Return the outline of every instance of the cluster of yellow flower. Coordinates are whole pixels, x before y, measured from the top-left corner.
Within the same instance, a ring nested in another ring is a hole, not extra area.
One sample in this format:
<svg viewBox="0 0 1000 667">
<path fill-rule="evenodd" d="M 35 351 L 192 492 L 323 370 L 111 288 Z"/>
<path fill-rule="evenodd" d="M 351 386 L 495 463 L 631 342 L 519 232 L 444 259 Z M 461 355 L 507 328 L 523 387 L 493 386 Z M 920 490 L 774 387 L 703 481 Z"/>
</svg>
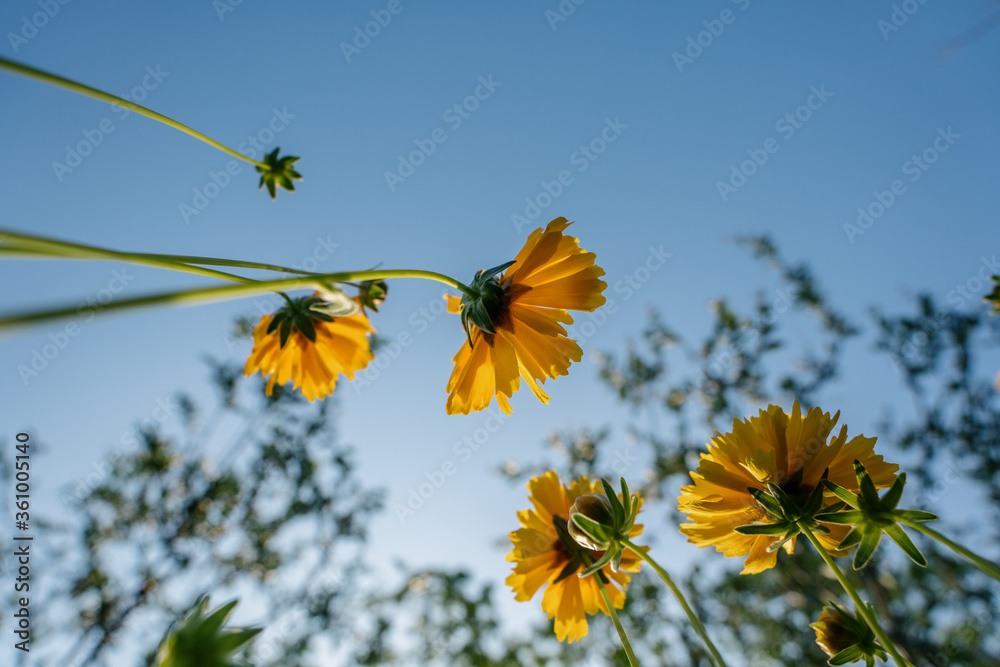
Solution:
<svg viewBox="0 0 1000 667">
<path fill-rule="evenodd" d="M 879 489 L 892 486 L 899 466 L 885 462 L 873 449 L 876 439 L 857 436 L 848 441 L 846 425 L 833 439 L 829 437 L 839 417 L 814 408 L 803 415 L 797 402 L 790 416 L 773 404 L 748 420 L 734 422 L 733 432 L 714 437 L 692 477 L 694 483 L 681 488 L 679 507 L 692 521 L 681 526 L 681 532 L 699 547 L 713 546 L 727 557 L 746 557 L 744 575 L 763 571 L 776 565 L 777 549 L 771 547 L 782 538 L 775 535 L 744 535 L 735 529 L 746 525 L 772 523 L 760 502 L 750 493 L 750 488 L 767 492 L 769 483 L 777 485 L 792 498 L 808 498 L 821 485 L 824 478 L 843 487 L 859 492 L 853 461 L 861 461 Z M 557 527 L 570 521 L 570 509 L 576 499 L 586 494 L 601 492 L 601 486 L 583 477 L 565 487 L 554 470 L 533 479 L 527 484 L 534 509 L 518 512 L 521 528 L 510 534 L 514 547 L 506 559 L 517 563 L 507 581 L 519 600 L 528 600 L 547 583 L 541 606 L 555 622 L 555 632 L 560 640 L 576 641 L 587 635 L 586 614 L 609 613 L 598 597 L 595 577 L 578 580 L 570 575 L 584 569 L 582 559 L 573 557 L 583 548 Z M 613 606 L 622 608 L 629 577 L 624 572 L 637 572 L 641 561 L 636 553 L 627 553 L 618 572 L 605 565 L 603 574 L 622 588 L 611 587 Z M 848 526 L 830 524 L 828 533 L 816 536 L 829 554 L 839 557 L 848 553 L 837 548 L 848 532 Z M 781 545 L 790 555 L 795 548 L 794 537 Z M 825 505 L 837 501 L 832 492 L 823 490 Z M 630 536 L 641 534 L 642 525 L 633 526 Z"/>
<path fill-rule="evenodd" d="M 582 350 L 562 326 L 573 322 L 568 310 L 591 311 L 605 304 L 603 270 L 595 264 L 595 255 L 580 248 L 578 239 L 563 233 L 571 223 L 560 217 L 532 233 L 512 263 L 496 278 L 496 272 L 480 272 L 473 284 L 476 293 L 460 297 L 446 296 L 449 312 L 462 315 L 468 340 L 453 358 L 454 368 L 447 385 L 447 413 L 454 414 L 485 410 L 495 398 L 508 415 L 512 410 L 508 399 L 519 389 L 522 378 L 544 404 L 550 400 L 540 385 L 550 378 L 566 375 L 572 362 L 582 359 Z M 341 372 L 350 380 L 373 359 L 368 337 L 374 332 L 363 307 L 350 315 L 333 317 L 324 312 L 324 302 L 318 297 L 292 302 L 274 314 L 264 316 L 253 331 L 254 346 L 244 368 L 247 376 L 259 371 L 268 379 L 267 390 L 269 395 L 274 385 L 290 382 L 310 401 L 330 395 Z"/>
<path fill-rule="evenodd" d="M 890 657 L 902 666 L 908 664 L 879 626 L 873 610 L 863 602 L 833 560 L 854 551 L 854 569 L 864 567 L 886 534 L 914 561 L 925 566 L 926 560 L 900 526 L 906 525 L 948 544 L 947 539 L 921 524 L 937 517 L 927 512 L 897 509 L 906 474 L 874 452 L 875 438 L 856 436 L 848 440 L 846 425 L 834 432 L 839 418 L 814 407 L 804 413 L 796 401 L 790 414 L 773 404 L 753 418 L 734 420 L 733 431 L 712 438 L 688 484 L 680 488 L 679 509 L 689 517 L 679 530 L 699 547 L 713 546 L 726 557 L 745 557 L 743 574 L 759 573 L 775 566 L 780 549 L 792 555 L 801 535 L 819 552 L 854 603 L 854 613 L 831 602 L 814 625 L 819 645 L 831 656 L 831 664 Z M 574 322 L 568 311 L 592 311 L 605 303 L 603 271 L 575 238 L 563 233 L 571 223 L 560 217 L 532 233 L 513 261 L 478 273 L 469 286 L 447 279 L 464 294 L 446 297 L 448 311 L 459 315 L 467 338 L 456 355 L 447 388 L 446 412 L 452 414 L 485 410 L 494 399 L 507 414 L 522 378 L 543 404 L 550 400 L 540 385 L 567 372 L 572 362 L 582 359 L 582 351 L 563 326 Z M 545 586 L 542 603 L 560 641 L 578 641 L 588 634 L 587 616 L 601 612 L 612 617 L 631 665 L 637 663 L 615 609 L 623 608 L 630 577 L 645 561 L 670 588 L 719 667 L 726 664 L 679 588 L 643 547 L 631 543 L 644 527 L 634 521 L 643 501 L 630 493 L 624 479 L 620 495 L 606 482 L 579 478 L 567 486 L 551 470 L 528 483 L 533 508 L 517 514 L 521 527 L 510 535 L 514 547 L 506 558 L 516 564 L 507 581 L 519 601 L 528 601 Z M 244 368 L 247 375 L 259 371 L 268 378 L 267 391 L 290 381 L 310 401 L 330 395 L 341 372 L 350 380 L 373 359 L 367 310 L 376 311 L 386 293 L 384 283 L 368 280 L 374 272 L 360 272 L 365 278 L 352 300 L 337 289 L 286 302 L 286 307 L 262 318 L 253 333 L 254 348 Z M 958 547 L 959 553 L 999 580 L 1000 568 Z M 384 277 L 404 277 L 408 272 L 392 272 Z M 890 489 L 881 498 L 877 489 Z"/>
</svg>

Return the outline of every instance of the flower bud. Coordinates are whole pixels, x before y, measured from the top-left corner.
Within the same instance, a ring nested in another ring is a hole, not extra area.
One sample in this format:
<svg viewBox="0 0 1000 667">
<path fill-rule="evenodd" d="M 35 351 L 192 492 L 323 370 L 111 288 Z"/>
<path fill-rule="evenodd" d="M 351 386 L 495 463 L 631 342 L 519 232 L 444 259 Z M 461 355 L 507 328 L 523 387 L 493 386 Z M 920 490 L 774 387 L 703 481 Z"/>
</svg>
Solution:
<svg viewBox="0 0 1000 667">
<path fill-rule="evenodd" d="M 837 605 L 830 603 L 824 607 L 818 620 L 810 625 L 815 631 L 817 643 L 830 658 L 829 665 L 839 665 L 864 659 L 870 665 L 875 663 L 875 658 L 887 659 L 886 653 L 878 643 L 874 634 L 865 623 Z"/>
<path fill-rule="evenodd" d="M 568 532 L 576 543 L 588 549 L 596 551 L 603 551 L 609 548 L 616 535 L 616 529 L 614 513 L 611 503 L 605 495 L 599 494 L 587 494 L 577 498 L 571 507 L 569 513 Z"/>
</svg>

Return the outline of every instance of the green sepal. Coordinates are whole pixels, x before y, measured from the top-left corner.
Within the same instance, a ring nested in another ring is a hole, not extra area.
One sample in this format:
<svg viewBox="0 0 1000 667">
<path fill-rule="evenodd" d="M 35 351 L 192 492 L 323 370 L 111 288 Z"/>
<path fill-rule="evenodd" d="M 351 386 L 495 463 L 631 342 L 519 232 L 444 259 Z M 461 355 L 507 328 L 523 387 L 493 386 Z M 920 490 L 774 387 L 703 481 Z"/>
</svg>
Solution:
<svg viewBox="0 0 1000 667">
<path fill-rule="evenodd" d="M 620 527 L 624 525 L 626 518 L 626 514 L 625 509 L 622 503 L 618 498 L 613 489 L 608 481 L 602 478 L 601 482 L 606 496 L 611 505 L 615 527 Z"/>
<path fill-rule="evenodd" d="M 769 513 L 775 517 L 781 519 L 785 518 L 781 505 L 778 501 L 763 490 L 753 487 L 748 487 L 748 491 L 753 498 Z"/>
<path fill-rule="evenodd" d="M 828 490 L 832 492 L 839 499 L 852 507 L 857 508 L 861 506 L 861 500 L 859 496 L 845 488 L 840 486 L 833 482 L 828 480 L 824 480 L 824 484 Z"/>
<path fill-rule="evenodd" d="M 862 535 L 861 541 L 854 555 L 853 566 L 854 570 L 860 570 L 870 561 L 881 541 L 883 532 L 877 529 L 873 530 L 865 529 Z"/>
<path fill-rule="evenodd" d="M 610 549 L 604 553 L 600 559 L 583 570 L 578 573 L 578 577 L 583 578 L 590 576 L 600 571 L 603 567 L 611 562 L 613 557 L 613 551 Z"/>
<path fill-rule="evenodd" d="M 922 567 L 926 567 L 927 563 L 926 559 L 903 529 L 897 523 L 892 523 L 884 526 L 884 531 L 906 554 L 915 563 Z"/>
<path fill-rule="evenodd" d="M 912 522 L 926 522 L 938 520 L 939 517 L 935 514 L 920 510 L 896 510 L 893 515 L 899 520 L 904 520 Z"/>
<path fill-rule="evenodd" d="M 815 516 L 815 520 L 820 522 L 841 525 L 855 525 L 861 522 L 864 518 L 864 513 L 859 510 L 848 510 L 850 511 L 830 512 L 825 512 Z"/>
<path fill-rule="evenodd" d="M 906 472 L 901 472 L 897 477 L 893 484 L 883 497 L 880 502 L 882 509 L 889 510 L 895 510 L 899 502 L 906 483 Z"/>
<path fill-rule="evenodd" d="M 853 463 L 855 473 L 858 481 L 862 499 L 872 507 L 879 505 L 880 501 L 877 490 L 870 476 L 867 471 L 859 460 L 855 460 Z"/>
<path fill-rule="evenodd" d="M 388 292 L 388 286 L 386 282 L 382 280 L 367 280 L 361 282 L 359 286 L 359 300 L 363 308 L 368 308 L 377 313 L 387 296 Z"/>
<path fill-rule="evenodd" d="M 302 176 L 291 166 L 301 158 L 292 156 L 278 157 L 279 148 L 275 148 L 272 152 L 265 155 L 262 160 L 263 166 L 258 165 L 255 170 L 261 174 L 259 188 L 266 187 L 272 199 L 275 199 L 277 186 L 288 191 L 294 191 L 294 185 L 293 180 L 301 180 Z"/>
<path fill-rule="evenodd" d="M 249 628 L 238 631 L 234 631 L 229 634 L 222 637 L 218 643 L 221 650 L 229 653 L 233 653 L 240 649 L 243 645 L 249 642 L 262 632 L 264 628 Z"/>
<path fill-rule="evenodd" d="M 749 524 L 734 528 L 735 532 L 745 535 L 757 535 L 776 536 L 785 535 L 789 529 L 787 525 L 779 524 Z"/>
<path fill-rule="evenodd" d="M 829 659 L 827 664 L 834 666 L 849 664 L 865 658 L 865 654 L 861 647 L 856 644 L 841 651 Z"/>
<path fill-rule="evenodd" d="M 610 565 L 613 572 L 617 573 L 619 570 L 621 561 L 624 551 L 625 550 L 616 544 L 616 547 L 613 551 L 613 555 L 611 559 Z"/>
<path fill-rule="evenodd" d="M 824 487 L 822 483 L 826 478 L 828 471 L 824 471 L 821 483 L 816 486 L 801 511 L 800 518 L 812 519 L 821 509 L 824 497 Z"/>
<path fill-rule="evenodd" d="M 782 516 L 793 521 L 799 515 L 800 509 L 781 487 L 772 483 L 767 484 L 771 496 L 775 498 L 781 507 L 782 512 Z"/>
<path fill-rule="evenodd" d="M 581 514 L 576 514 L 571 516 L 570 525 L 575 525 L 588 537 L 600 548 L 610 544 L 614 536 L 613 528 L 608 526 L 603 525 Z"/>
<path fill-rule="evenodd" d="M 848 550 L 861 542 L 864 533 L 855 526 L 844 538 L 836 548 L 838 550 Z"/>
<path fill-rule="evenodd" d="M 472 324 L 487 334 L 496 334 L 495 319 L 505 306 L 505 296 L 504 289 L 495 278 L 496 274 L 501 272 L 517 261 L 513 260 L 492 268 L 478 272 L 468 287 L 468 292 L 463 294 L 460 307 L 462 325 L 466 332 L 469 344 L 472 345 Z"/>
<path fill-rule="evenodd" d="M 314 343 L 316 340 L 316 330 L 309 317 L 306 316 L 297 318 L 296 323 L 296 327 L 309 341 Z"/>
<path fill-rule="evenodd" d="M 620 477 L 620 483 L 622 495 L 622 501 L 626 517 L 633 518 L 634 516 L 632 504 L 632 498 L 628 487 L 624 477 Z"/>
</svg>

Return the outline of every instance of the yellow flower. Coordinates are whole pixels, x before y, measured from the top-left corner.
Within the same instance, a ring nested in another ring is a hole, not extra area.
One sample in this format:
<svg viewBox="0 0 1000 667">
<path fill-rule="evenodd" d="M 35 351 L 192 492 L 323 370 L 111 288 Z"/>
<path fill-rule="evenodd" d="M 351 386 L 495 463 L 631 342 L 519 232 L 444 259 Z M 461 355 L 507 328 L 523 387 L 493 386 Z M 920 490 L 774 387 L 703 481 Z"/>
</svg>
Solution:
<svg viewBox="0 0 1000 667">
<path fill-rule="evenodd" d="M 613 605 L 617 610 L 624 606 L 626 588 L 630 579 L 626 572 L 638 572 L 641 561 L 632 551 L 625 550 L 618 572 L 612 572 L 609 563 L 599 573 L 582 579 L 575 574 L 586 567 L 585 561 L 596 562 L 603 554 L 581 548 L 569 535 L 567 528 L 570 507 L 578 497 L 593 493 L 603 493 L 601 484 L 582 477 L 567 488 L 563 485 L 553 470 L 527 483 L 534 509 L 517 512 L 522 527 L 509 535 L 514 547 L 505 560 L 517 563 L 506 582 L 515 592 L 517 601 L 529 601 L 542 586 L 548 585 L 542 597 L 542 608 L 550 619 L 555 618 L 555 630 L 558 640 L 571 642 L 581 640 L 588 632 L 587 614 L 608 613 L 594 577 L 602 573 L 610 583 L 605 584 Z M 630 539 L 642 533 L 642 525 L 636 524 L 630 532 Z"/>
<path fill-rule="evenodd" d="M 546 379 L 568 374 L 569 364 L 582 358 L 582 350 L 561 325 L 574 322 L 567 310 L 593 311 L 607 301 L 602 294 L 607 285 L 598 278 L 606 273 L 594 263 L 596 256 L 579 248 L 578 239 L 562 233 L 571 224 L 563 217 L 549 223 L 544 232 L 538 228 L 532 233 L 512 264 L 497 279 L 481 273 L 477 278 L 478 284 L 489 283 L 491 301 L 476 304 L 492 325 L 494 332 L 489 332 L 470 322 L 467 326 L 468 339 L 453 359 L 455 366 L 448 383 L 447 414 L 484 410 L 495 396 L 504 413 L 511 414 L 509 399 L 519 388 L 522 377 L 542 403 L 548 403 L 549 397 L 540 386 Z M 467 306 L 457 297 L 447 297 L 449 312 L 458 313 Z"/>
<path fill-rule="evenodd" d="M 693 484 L 682 487 L 678 503 L 691 522 L 681 525 L 681 532 L 700 547 L 713 546 L 727 557 L 746 557 L 743 574 L 756 573 L 774 567 L 777 559 L 776 551 L 769 552 L 768 547 L 781 538 L 767 535 L 743 535 L 733 530 L 738 526 L 767 521 L 767 514 L 748 491 L 749 487 L 766 490 L 768 482 L 779 486 L 793 499 L 800 501 L 807 499 L 819 483 L 824 471 L 829 469 L 829 480 L 855 492 L 860 491 L 852 462 L 858 459 L 869 472 L 877 488 L 886 488 L 892 485 L 900 466 L 886 462 L 872 451 L 876 439 L 857 436 L 848 441 L 846 425 L 835 438 L 830 436 L 839 418 L 839 412 L 832 418 L 818 408 L 811 408 L 804 417 L 796 401 L 791 415 L 786 415 L 780 407 L 771 405 L 757 416 L 743 421 L 735 420 L 732 432 L 712 438 L 707 451 L 701 455 L 697 472 L 691 472 Z M 834 556 L 844 556 L 848 552 L 835 550 L 849 530 L 849 526 L 825 524 L 830 534 L 816 534 L 819 541 Z M 795 543 L 794 538 L 783 545 L 787 553 L 793 554 Z M 828 491 L 824 493 L 824 507 L 837 499 Z"/>
<path fill-rule="evenodd" d="M 274 385 L 292 381 L 295 388 L 300 388 L 303 396 L 310 401 L 327 396 L 333 392 L 338 375 L 342 372 L 351 381 L 356 371 L 364 368 L 374 357 L 369 345 L 368 335 L 375 332 L 362 309 L 348 316 L 331 317 L 322 312 L 324 302 L 317 295 L 296 300 L 273 314 L 263 316 L 253 331 L 254 347 L 243 369 L 247 376 L 259 371 L 269 379 L 266 386 L 267 395 L 271 395 Z"/>
<path fill-rule="evenodd" d="M 852 629 L 845 623 L 845 619 L 838 610 L 828 606 L 824 606 L 819 619 L 809 625 L 815 630 L 817 643 L 829 656 L 833 656 L 845 649 L 857 643 L 857 638 Z"/>
<path fill-rule="evenodd" d="M 819 620 L 809 625 L 815 630 L 817 643 L 830 658 L 830 664 L 845 664 L 865 660 L 867 665 L 874 666 L 877 658 L 887 661 L 887 655 L 877 640 L 872 630 L 862 621 L 849 612 L 831 603 L 823 607 Z"/>
</svg>

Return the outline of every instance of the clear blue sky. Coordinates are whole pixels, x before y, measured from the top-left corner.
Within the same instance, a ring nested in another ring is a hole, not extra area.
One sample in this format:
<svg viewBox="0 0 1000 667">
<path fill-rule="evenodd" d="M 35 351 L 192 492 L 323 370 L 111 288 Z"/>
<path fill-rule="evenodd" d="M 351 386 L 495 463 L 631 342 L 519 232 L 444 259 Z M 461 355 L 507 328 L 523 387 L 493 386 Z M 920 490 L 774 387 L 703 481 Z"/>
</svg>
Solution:
<svg viewBox="0 0 1000 667">
<path fill-rule="evenodd" d="M 861 319 L 869 303 L 901 306 L 904 295 L 927 289 L 944 302 L 958 284 L 968 284 L 970 308 L 987 289 L 975 280 L 983 259 L 998 257 L 996 163 L 1000 143 L 997 33 L 946 53 L 943 47 L 985 18 L 986 3 L 902 2 L 915 13 L 893 15 L 893 2 L 804 3 L 718 0 L 708 3 L 558 3 L 366 2 L 275 5 L 202 1 L 189 3 L 69 2 L 43 21 L 38 0 L 9 0 L 0 7 L 0 54 L 136 99 L 233 146 L 249 138 L 302 157 L 299 190 L 270 202 L 246 166 L 226 183 L 227 155 L 151 121 L 27 79 L 0 74 L 0 226 L 117 248 L 240 258 L 338 270 L 382 266 L 426 268 L 464 277 L 512 258 L 531 229 L 561 215 L 577 222 L 572 230 L 606 270 L 616 309 L 583 343 L 585 350 L 620 349 L 643 325 L 645 306 L 657 307 L 682 334 L 698 336 L 710 325 L 707 301 L 724 293 L 745 301 L 767 276 L 727 239 L 737 234 L 771 233 L 787 258 L 809 260 L 834 304 Z M 444 390 L 462 334 L 457 318 L 421 315 L 441 298 L 438 283 L 398 282 L 375 326 L 389 338 L 408 331 L 413 341 L 365 387 L 339 386 L 342 437 L 356 446 L 366 482 L 387 487 L 390 509 L 373 528 L 372 548 L 382 566 L 401 556 L 414 564 L 466 565 L 502 588 L 508 567 L 496 545 L 527 501 L 491 472 L 503 461 L 535 461 L 550 429 L 615 422 L 622 447 L 624 417 L 598 383 L 590 358 L 547 387 L 553 403 L 543 407 L 526 391 L 514 397 L 514 416 L 466 461 L 452 447 L 484 425 L 486 416 L 446 417 Z M 179 389 L 209 395 L 203 353 L 245 358 L 249 345 L 229 349 L 225 336 L 234 317 L 254 309 L 244 301 L 179 310 L 139 311 L 87 321 L 43 371 L 24 380 L 19 372 L 65 325 L 44 325 L 5 337 L 0 345 L 0 422 L 3 438 L 27 428 L 51 448 L 35 467 L 37 505 L 57 514 L 59 489 L 93 470 L 126 431 Z M 115 264 L 0 262 L 1 310 L 83 302 L 116 291 L 131 296 L 205 281 Z M 851 374 L 828 399 L 853 431 L 872 434 L 878 411 L 895 382 L 889 363 L 852 348 Z M 458 472 L 402 526 L 391 508 L 449 459 Z M 635 292 L 625 283 L 661 247 L 671 257 Z M 96 144 L 70 172 L 53 165 L 81 142 Z M 399 160 L 433 144 L 411 173 Z M 874 215 L 856 234 L 859 206 Z"/>
</svg>

